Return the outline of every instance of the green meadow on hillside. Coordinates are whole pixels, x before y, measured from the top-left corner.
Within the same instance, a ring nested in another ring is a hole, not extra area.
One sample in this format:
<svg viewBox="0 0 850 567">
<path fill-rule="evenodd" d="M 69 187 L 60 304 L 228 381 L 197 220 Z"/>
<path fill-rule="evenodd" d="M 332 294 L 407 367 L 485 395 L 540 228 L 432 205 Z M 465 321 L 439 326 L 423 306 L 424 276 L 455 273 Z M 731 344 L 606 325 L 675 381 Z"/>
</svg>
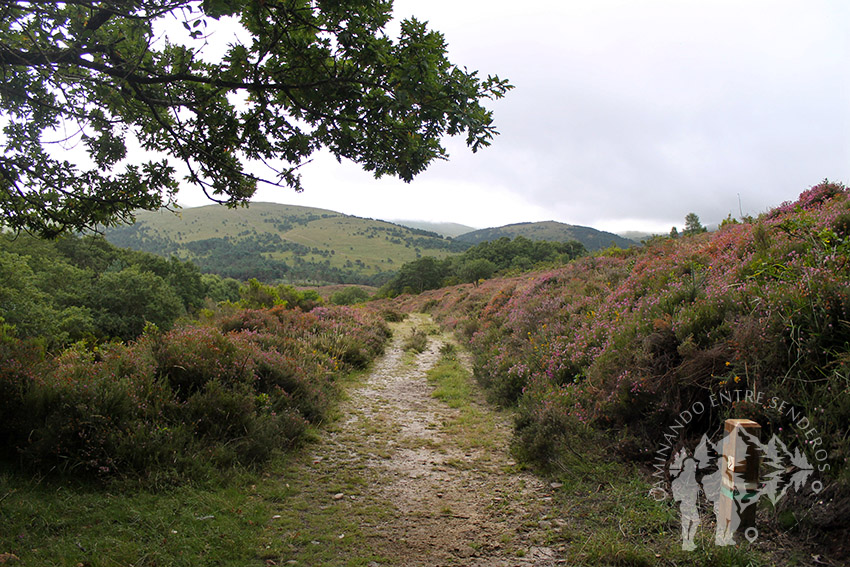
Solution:
<svg viewBox="0 0 850 567">
<path fill-rule="evenodd" d="M 180 210 L 177 214 L 167 211 L 138 213 L 136 224 L 105 229 L 105 237 L 115 245 L 190 260 L 203 271 L 243 280 L 255 278 L 265 281 L 348 283 L 374 285 L 383 283 L 403 264 L 425 255 L 442 258 L 464 251 L 468 246 L 433 233 L 384 222 L 344 215 L 327 210 L 267 203 L 253 203 L 247 208 L 228 209 L 214 205 Z"/>
<path fill-rule="evenodd" d="M 506 238 L 510 240 L 520 237 L 536 242 L 568 243 L 579 241 L 585 250 L 593 251 L 612 246 L 629 247 L 636 243 L 612 234 L 585 227 L 553 222 L 529 223 L 475 231 L 454 238 L 444 237 L 435 232 L 382 221 L 346 215 L 328 210 L 270 203 L 254 203 L 245 208 L 228 209 L 213 205 L 177 211 L 139 212 L 135 224 L 104 229 L 108 241 L 118 246 L 191 261 L 203 271 L 243 280 L 254 278 L 267 282 L 280 281 L 303 284 L 336 283 L 380 286 L 388 282 L 406 265 L 426 257 L 441 261 L 456 257 L 473 246 Z M 520 262 L 521 269 L 528 269 L 532 264 Z"/>
<path fill-rule="evenodd" d="M 564 242 L 575 241 L 581 242 L 588 251 L 595 251 L 611 247 L 627 248 L 636 244 L 636 242 L 612 233 L 598 230 L 589 227 L 572 225 L 553 221 L 543 221 L 512 224 L 500 227 L 476 230 L 459 236 L 457 240 L 473 245 L 506 237 L 513 239 L 520 236 L 536 241 Z"/>
</svg>

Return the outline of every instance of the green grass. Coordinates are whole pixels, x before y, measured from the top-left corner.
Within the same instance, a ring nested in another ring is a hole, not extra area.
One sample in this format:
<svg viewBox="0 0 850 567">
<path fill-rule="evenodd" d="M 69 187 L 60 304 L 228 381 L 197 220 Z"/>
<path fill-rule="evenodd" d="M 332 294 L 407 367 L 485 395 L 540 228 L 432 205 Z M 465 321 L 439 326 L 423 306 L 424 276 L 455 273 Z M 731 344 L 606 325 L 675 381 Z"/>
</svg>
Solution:
<svg viewBox="0 0 850 567">
<path fill-rule="evenodd" d="M 453 343 L 446 343 L 442 349 L 442 356 L 438 363 L 427 372 L 427 379 L 434 388 L 432 395 L 452 408 L 459 410 L 458 416 L 444 424 L 444 429 L 452 435 L 459 447 L 465 450 L 476 448 L 492 449 L 494 445 L 494 429 L 496 425 L 496 409 L 484 407 L 479 389 L 469 371 L 458 358 Z"/>
<path fill-rule="evenodd" d="M 28 479 L 6 474 L 0 477 L 0 551 L 17 555 L 23 565 L 57 566 L 62 565 L 109 566 L 122 565 L 147 566 L 264 565 L 257 553 L 260 543 L 260 527 L 267 523 L 272 515 L 272 503 L 255 488 L 262 482 L 254 473 L 242 472 L 220 486 L 202 487 L 185 486 L 161 491 L 124 489 L 118 484 L 105 488 L 63 482 Z"/>
<path fill-rule="evenodd" d="M 444 402 L 450 407 L 458 409 L 463 408 L 470 410 L 473 399 L 473 385 L 470 380 L 469 373 L 454 355 L 444 355 L 440 362 L 428 372 L 428 379 L 431 384 L 436 386 L 433 392 L 434 397 Z"/>
<path fill-rule="evenodd" d="M 554 491 L 554 497 L 560 517 L 568 520 L 560 531 L 551 534 L 550 545 L 562 546 L 569 565 L 622 565 L 635 566 L 674 565 L 730 567 L 754 567 L 773 564 L 761 546 L 740 545 L 732 548 L 718 547 L 714 545 L 714 527 L 707 522 L 711 510 L 703 510 L 703 521 L 697 533 L 697 550 L 683 551 L 677 503 L 670 500 L 656 501 L 648 496 L 651 486 L 642 470 L 633 466 L 600 458 L 591 447 L 587 449 L 586 458 L 560 462 L 561 473 L 555 477 L 559 484 Z"/>
<path fill-rule="evenodd" d="M 367 468 L 310 462 L 310 456 L 305 454 L 275 475 L 274 485 L 282 487 L 279 500 L 274 508 L 273 520 L 263 525 L 260 531 L 260 557 L 280 565 L 295 561 L 299 565 L 348 566 L 365 566 L 372 562 L 385 563 L 386 559 L 373 551 L 365 529 L 388 520 L 393 512 L 385 502 L 376 501 L 367 495 L 365 489 L 369 484 Z"/>
<path fill-rule="evenodd" d="M 356 566 L 387 562 L 371 550 L 363 528 L 388 520 L 392 512 L 387 503 L 371 500 L 363 494 L 369 482 L 365 466 L 312 462 L 307 450 L 269 463 L 262 472 L 245 470 L 231 472 L 230 477 L 208 485 L 155 489 L 117 483 L 105 487 L 0 473 L 0 553 L 16 554 L 22 565 L 55 566 L 232 566 L 249 567 L 298 561 L 297 565 Z"/>
<path fill-rule="evenodd" d="M 354 542 L 363 540 L 359 530 L 366 518 L 386 517 L 386 507 L 365 504 L 357 514 L 348 514 L 345 507 L 354 503 L 349 497 L 358 494 L 366 481 L 356 468 L 303 472 L 313 466 L 305 449 L 292 453 L 282 454 L 258 470 L 235 468 L 204 476 L 206 480 L 174 486 L 172 480 L 117 480 L 108 484 L 82 483 L 66 478 L 27 477 L 21 473 L 0 469 L 0 554 L 15 554 L 20 565 L 105 567 L 236 566 L 266 566 L 269 559 L 280 565 L 295 557 L 301 565 L 364 565 L 381 559 L 366 551 L 359 555 Z M 346 385 L 362 381 L 367 371 L 359 371 L 342 378 Z M 334 494 L 345 493 L 347 500 L 333 500 Z M 315 430 L 309 436 L 316 443 L 321 439 Z M 331 416 L 341 417 L 337 409 Z"/>
<path fill-rule="evenodd" d="M 315 452 L 309 449 L 296 453 L 287 463 L 280 463 L 265 475 L 256 492 L 272 503 L 271 520 L 261 527 L 258 546 L 260 558 L 267 564 L 354 567 L 388 564 L 392 561 L 375 551 L 376 545 L 370 538 L 372 527 L 391 521 L 394 510 L 386 500 L 378 500 L 367 490 L 375 481 L 370 468 L 360 459 L 352 459 L 348 451 L 338 460 L 332 451 L 320 446 L 328 438 L 316 436 Z M 362 438 L 343 431 L 338 420 L 350 417 L 337 412 L 324 428 L 327 434 L 336 436 L 336 442 L 360 455 L 367 453 L 380 458 L 391 458 L 391 450 L 370 445 L 368 440 L 385 434 L 389 425 L 380 415 L 368 420 Z M 367 370 L 347 375 L 344 380 L 345 386 L 357 388 L 368 376 Z M 313 458 L 314 453 L 323 455 L 322 459 Z"/>
</svg>

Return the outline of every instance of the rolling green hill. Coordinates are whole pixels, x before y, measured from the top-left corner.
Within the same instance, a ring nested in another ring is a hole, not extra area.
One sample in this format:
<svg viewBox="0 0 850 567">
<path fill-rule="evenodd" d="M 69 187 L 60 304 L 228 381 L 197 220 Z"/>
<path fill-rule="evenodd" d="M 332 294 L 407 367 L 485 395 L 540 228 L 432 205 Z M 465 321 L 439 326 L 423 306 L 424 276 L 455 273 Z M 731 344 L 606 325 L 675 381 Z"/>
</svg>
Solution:
<svg viewBox="0 0 850 567">
<path fill-rule="evenodd" d="M 472 245 L 478 244 L 482 242 L 496 240 L 502 237 L 514 238 L 520 236 L 533 240 L 564 242 L 576 240 L 582 243 L 588 251 L 593 251 L 606 248 L 612 245 L 625 249 L 638 243 L 609 232 L 601 231 L 588 227 L 566 224 L 554 221 L 545 221 L 543 222 L 513 224 L 495 228 L 481 229 L 458 236 L 455 240 Z"/>
<path fill-rule="evenodd" d="M 244 280 L 253 277 L 269 282 L 383 284 L 403 264 L 424 255 L 443 257 L 461 252 L 470 246 L 428 231 L 414 229 L 387 222 L 350 216 L 328 210 L 270 203 L 252 203 L 248 208 L 229 209 L 216 205 L 183 209 L 177 214 L 167 211 L 138 213 L 135 225 L 105 229 L 104 234 L 111 243 L 119 246 L 192 261 L 204 271 Z"/>
</svg>

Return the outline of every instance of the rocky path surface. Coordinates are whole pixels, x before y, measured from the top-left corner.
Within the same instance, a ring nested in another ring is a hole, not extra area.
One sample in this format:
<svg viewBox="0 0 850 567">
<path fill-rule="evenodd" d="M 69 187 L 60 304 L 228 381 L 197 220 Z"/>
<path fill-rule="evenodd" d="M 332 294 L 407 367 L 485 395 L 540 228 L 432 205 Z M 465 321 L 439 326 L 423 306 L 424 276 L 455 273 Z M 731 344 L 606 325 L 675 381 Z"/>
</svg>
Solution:
<svg viewBox="0 0 850 567">
<path fill-rule="evenodd" d="M 519 470 L 507 451 L 511 432 L 509 420 L 479 400 L 463 414 L 433 396 L 434 387 L 426 380 L 426 372 L 440 359 L 440 349 L 446 338 L 430 336 L 427 350 L 417 355 L 402 351 L 403 335 L 413 326 L 430 324 L 425 316 L 415 316 L 396 331 L 394 340 L 360 387 L 353 388 L 342 408 L 342 416 L 322 442 L 315 446 L 310 459 L 318 477 L 356 471 L 363 485 L 355 494 L 335 493 L 341 512 L 363 518 L 360 530 L 367 546 L 381 560 L 368 562 L 371 567 L 387 564 L 418 566 L 462 565 L 476 567 L 542 566 L 560 565 L 559 549 L 549 545 L 565 521 L 551 515 L 551 486 L 534 476 Z M 376 503 L 390 510 L 387 514 L 364 514 L 360 508 Z"/>
</svg>

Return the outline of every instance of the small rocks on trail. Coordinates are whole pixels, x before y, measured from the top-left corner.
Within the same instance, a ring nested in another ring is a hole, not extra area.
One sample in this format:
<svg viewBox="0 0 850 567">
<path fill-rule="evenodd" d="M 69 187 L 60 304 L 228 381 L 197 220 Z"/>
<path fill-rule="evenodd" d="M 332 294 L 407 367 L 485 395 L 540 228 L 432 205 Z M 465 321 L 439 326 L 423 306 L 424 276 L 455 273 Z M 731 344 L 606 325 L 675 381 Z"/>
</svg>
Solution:
<svg viewBox="0 0 850 567">
<path fill-rule="evenodd" d="M 553 525 L 551 494 L 557 483 L 547 484 L 531 474 L 510 472 L 516 465 L 507 452 L 512 429 L 508 417 L 497 413 L 480 399 L 475 402 L 475 410 L 487 416 L 486 438 L 470 446 L 468 437 L 461 442 L 457 432 L 446 426 L 457 420 L 461 412 L 434 398 L 425 373 L 440 360 L 440 348 L 448 339 L 430 334 L 427 348 L 417 356 L 403 351 L 403 338 L 411 327 L 433 327 L 426 316 L 416 315 L 396 328 L 394 339 L 361 386 L 351 390 L 340 414 L 345 416 L 323 442 L 315 447 L 311 467 L 327 471 L 339 466 L 357 469 L 364 478 L 366 499 L 385 503 L 392 508 L 391 517 L 362 528 L 374 553 L 405 567 L 455 565 L 474 567 L 551 566 L 563 564 L 557 550 L 546 546 Z M 352 508 L 359 505 L 361 498 L 347 499 L 342 492 L 334 494 L 332 499 Z"/>
</svg>

